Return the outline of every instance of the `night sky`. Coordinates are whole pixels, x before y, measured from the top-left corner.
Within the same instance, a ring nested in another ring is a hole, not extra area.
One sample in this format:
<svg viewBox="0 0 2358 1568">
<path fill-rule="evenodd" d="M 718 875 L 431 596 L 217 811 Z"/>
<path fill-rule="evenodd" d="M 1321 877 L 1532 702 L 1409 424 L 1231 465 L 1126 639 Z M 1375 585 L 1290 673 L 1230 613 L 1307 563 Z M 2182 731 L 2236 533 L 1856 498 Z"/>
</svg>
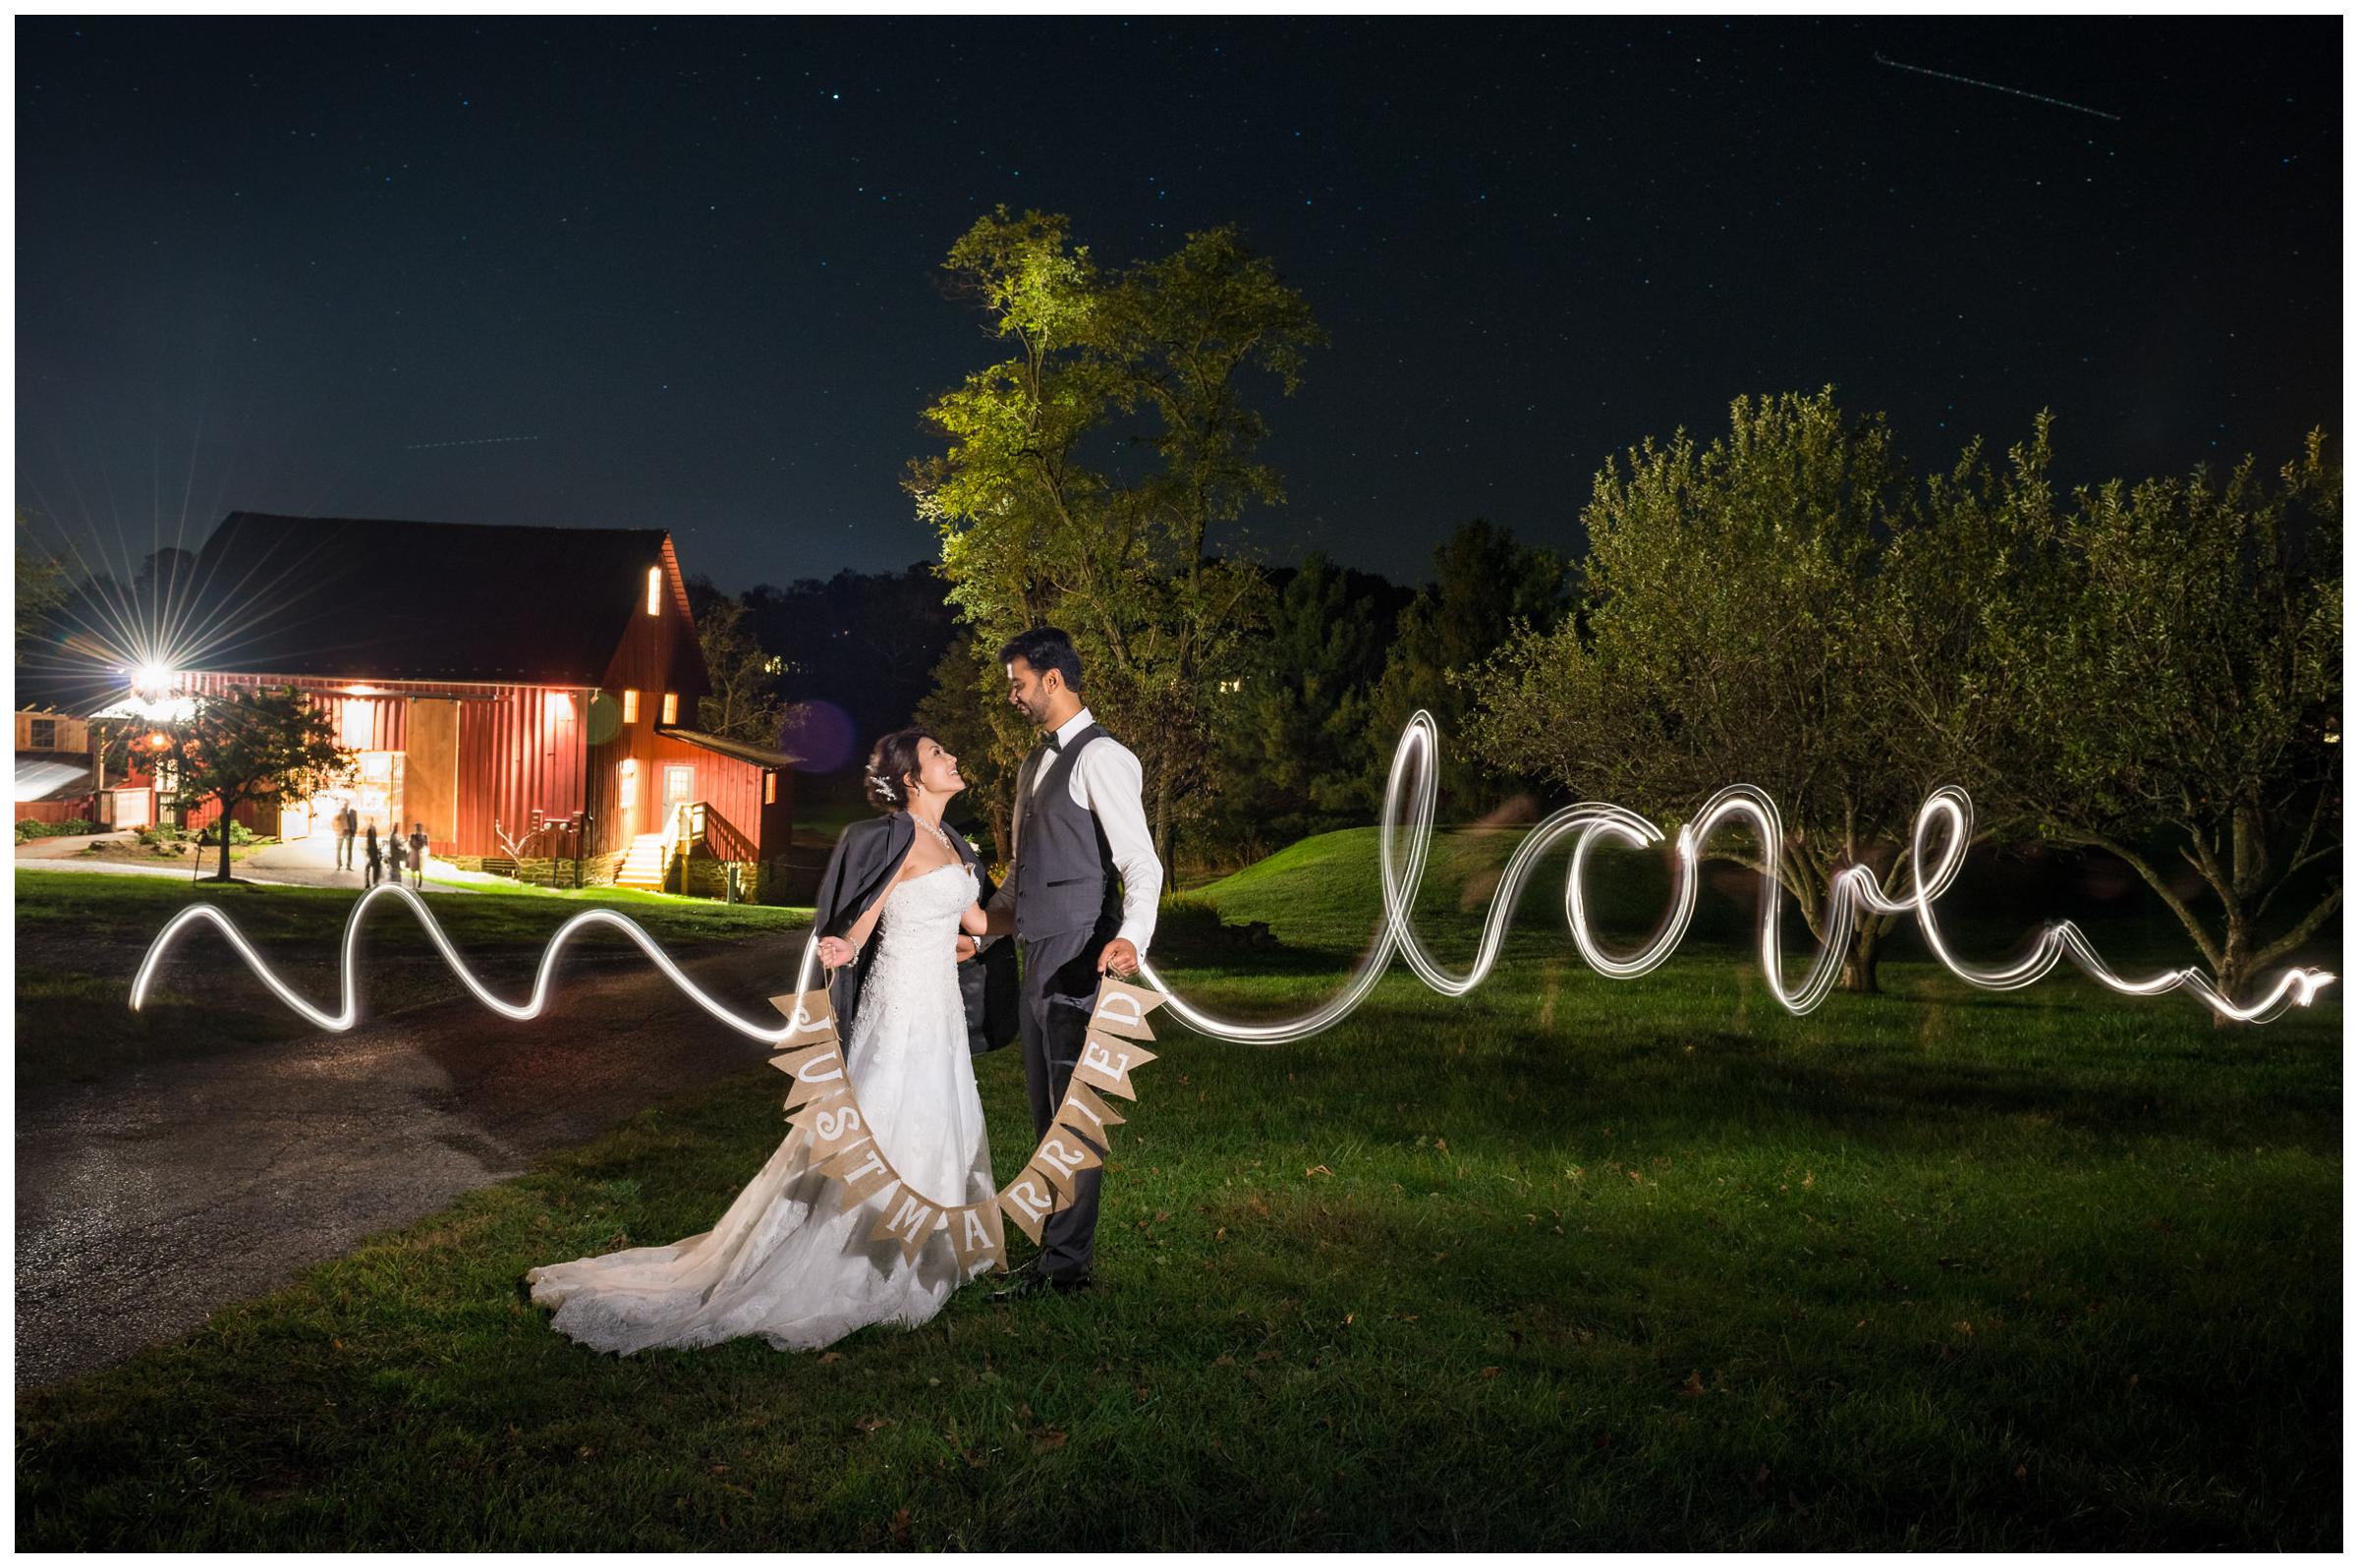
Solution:
<svg viewBox="0 0 2358 1568">
<path fill-rule="evenodd" d="M 2280 462 L 2312 423 L 2340 433 L 2340 21 L 2042 23 L 1994 17 L 1960 21 L 983 22 L 18 21 L 17 501 L 115 559 L 201 537 L 226 510 L 672 529 L 686 567 L 727 587 L 901 566 L 936 552 L 898 485 L 907 459 L 936 450 L 918 415 L 991 350 L 938 272 L 950 242 L 994 203 L 1063 212 L 1104 261 L 1165 253 L 1190 230 L 1235 220 L 1304 295 L 1332 339 L 1290 403 L 1268 398 L 1291 505 L 1247 519 L 1250 546 L 1278 562 L 1311 550 L 1415 582 L 1441 534 L 1475 514 L 1568 548 L 1596 468 L 1643 435 L 1721 428 L 1731 396 L 1834 383 L 1847 407 L 1886 410 L 1918 470 L 1945 468 L 1972 432 L 2004 446 L 2051 405 L 2063 478 L 2138 476 L 2244 452 Z"/>
</svg>

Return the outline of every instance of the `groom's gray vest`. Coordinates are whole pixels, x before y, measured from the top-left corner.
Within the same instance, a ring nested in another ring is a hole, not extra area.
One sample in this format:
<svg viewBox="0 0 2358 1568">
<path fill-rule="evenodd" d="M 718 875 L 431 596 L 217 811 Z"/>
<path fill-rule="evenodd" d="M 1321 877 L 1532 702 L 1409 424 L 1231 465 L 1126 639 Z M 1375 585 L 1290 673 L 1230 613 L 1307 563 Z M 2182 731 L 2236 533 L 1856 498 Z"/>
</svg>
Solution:
<svg viewBox="0 0 2358 1568">
<path fill-rule="evenodd" d="M 1016 935 L 1026 943 L 1120 919 L 1121 907 L 1115 868 L 1108 843 L 1095 812 L 1073 803 L 1069 778 L 1081 750 L 1107 733 L 1093 721 L 1055 753 L 1043 745 L 1029 756 L 1019 775 L 1015 887 Z M 1044 761 L 1047 776 L 1033 783 Z"/>
</svg>

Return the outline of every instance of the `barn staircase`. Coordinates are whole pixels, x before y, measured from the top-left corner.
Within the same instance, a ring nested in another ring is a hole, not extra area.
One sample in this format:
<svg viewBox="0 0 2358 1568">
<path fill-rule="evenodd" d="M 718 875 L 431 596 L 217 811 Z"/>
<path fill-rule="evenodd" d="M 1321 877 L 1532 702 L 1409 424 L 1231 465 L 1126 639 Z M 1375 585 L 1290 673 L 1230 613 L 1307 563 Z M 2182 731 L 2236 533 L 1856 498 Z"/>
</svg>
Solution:
<svg viewBox="0 0 2358 1568">
<path fill-rule="evenodd" d="M 618 886 L 650 892 L 662 892 L 670 856 L 671 841 L 669 835 L 659 832 L 636 836 L 617 873 L 616 881 Z"/>
</svg>

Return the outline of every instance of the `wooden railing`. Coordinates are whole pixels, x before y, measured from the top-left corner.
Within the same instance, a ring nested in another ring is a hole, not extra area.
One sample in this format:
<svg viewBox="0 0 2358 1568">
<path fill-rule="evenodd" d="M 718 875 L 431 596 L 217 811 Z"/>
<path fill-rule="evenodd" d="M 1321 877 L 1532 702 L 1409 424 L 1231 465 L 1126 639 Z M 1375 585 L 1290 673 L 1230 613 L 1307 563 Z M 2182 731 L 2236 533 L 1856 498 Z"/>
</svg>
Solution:
<svg viewBox="0 0 2358 1568">
<path fill-rule="evenodd" d="M 749 862 L 758 859 L 758 846 L 706 802 L 682 803 L 677 810 L 672 837 L 675 853 L 692 853 L 696 845 L 702 843 L 715 860 Z"/>
</svg>

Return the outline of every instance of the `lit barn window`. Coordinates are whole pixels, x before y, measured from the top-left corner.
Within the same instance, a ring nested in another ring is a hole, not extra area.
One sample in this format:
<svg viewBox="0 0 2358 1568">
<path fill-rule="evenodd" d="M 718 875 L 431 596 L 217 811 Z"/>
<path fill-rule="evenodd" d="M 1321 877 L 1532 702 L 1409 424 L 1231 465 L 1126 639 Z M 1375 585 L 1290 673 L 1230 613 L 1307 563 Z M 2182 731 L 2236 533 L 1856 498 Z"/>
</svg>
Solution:
<svg viewBox="0 0 2358 1568">
<path fill-rule="evenodd" d="M 638 722 L 639 693 L 636 689 L 625 689 L 622 695 L 622 722 L 627 724 Z"/>
<path fill-rule="evenodd" d="M 775 804 L 777 797 L 777 774 L 775 769 L 763 771 L 763 804 L 768 805 Z"/>
<path fill-rule="evenodd" d="M 659 615 L 659 598 L 662 576 L 662 569 L 658 566 L 648 569 L 647 580 L 646 613 L 650 616 Z"/>
<path fill-rule="evenodd" d="M 625 757 L 620 764 L 620 780 L 619 791 L 621 807 L 626 812 L 634 811 L 637 805 L 638 759 Z"/>
<path fill-rule="evenodd" d="M 678 697 L 676 693 L 666 693 L 663 698 L 661 718 L 660 722 L 666 726 L 675 725 L 678 721 Z"/>
</svg>

